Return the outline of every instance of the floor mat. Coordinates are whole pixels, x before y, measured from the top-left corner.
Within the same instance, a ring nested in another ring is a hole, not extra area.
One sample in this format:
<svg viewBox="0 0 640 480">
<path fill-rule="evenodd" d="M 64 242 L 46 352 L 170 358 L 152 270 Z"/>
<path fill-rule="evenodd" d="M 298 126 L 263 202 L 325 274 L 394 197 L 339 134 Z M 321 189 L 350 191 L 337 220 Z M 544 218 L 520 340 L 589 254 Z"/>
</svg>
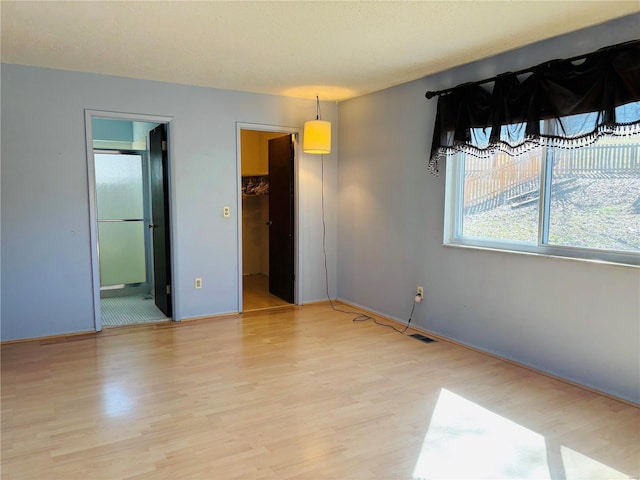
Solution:
<svg viewBox="0 0 640 480">
<path fill-rule="evenodd" d="M 153 299 L 140 296 L 128 296 L 120 297 L 104 298 L 100 300 L 101 316 L 103 326 L 112 326 L 148 323 L 169 320 L 156 306 Z"/>
</svg>

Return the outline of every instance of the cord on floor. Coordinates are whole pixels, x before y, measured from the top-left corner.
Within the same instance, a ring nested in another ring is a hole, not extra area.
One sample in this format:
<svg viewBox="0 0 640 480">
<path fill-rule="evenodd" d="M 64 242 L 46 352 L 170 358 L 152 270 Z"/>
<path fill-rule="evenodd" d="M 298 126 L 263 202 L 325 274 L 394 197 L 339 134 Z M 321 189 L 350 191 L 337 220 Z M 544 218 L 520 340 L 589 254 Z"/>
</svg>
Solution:
<svg viewBox="0 0 640 480">
<path fill-rule="evenodd" d="M 321 155 L 321 200 L 322 222 L 323 231 L 322 242 L 324 258 L 325 279 L 326 295 L 329 301 L 331 307 L 334 311 L 351 315 L 356 315 L 352 320 L 352 322 L 360 322 L 371 321 L 378 325 L 390 328 L 401 334 L 405 334 L 410 325 L 414 311 L 416 302 L 414 300 L 410 315 L 405 328 L 401 330 L 392 325 L 380 322 L 376 318 L 366 314 L 354 311 L 340 309 L 335 306 L 333 301 L 331 298 L 329 289 L 326 243 L 326 225 L 325 218 L 324 195 L 324 155 Z"/>
</svg>

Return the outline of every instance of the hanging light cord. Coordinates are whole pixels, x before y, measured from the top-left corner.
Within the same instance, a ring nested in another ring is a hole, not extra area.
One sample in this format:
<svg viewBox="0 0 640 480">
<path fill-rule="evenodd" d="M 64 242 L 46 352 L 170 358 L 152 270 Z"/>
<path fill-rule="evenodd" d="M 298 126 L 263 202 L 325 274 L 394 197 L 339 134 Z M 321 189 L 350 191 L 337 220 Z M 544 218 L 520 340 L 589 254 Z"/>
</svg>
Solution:
<svg viewBox="0 0 640 480">
<path fill-rule="evenodd" d="M 355 315 L 351 322 L 357 322 L 372 321 L 378 325 L 390 328 L 399 333 L 404 334 L 410 326 L 415 307 L 415 300 L 413 303 L 410 315 L 405 328 L 401 330 L 392 325 L 380 322 L 375 318 L 360 312 L 344 310 L 336 307 L 330 295 L 329 288 L 327 259 L 326 242 L 326 224 L 325 217 L 324 194 L 324 155 L 321 155 L 321 197 L 322 223 L 323 229 L 322 242 L 324 258 L 325 279 L 326 295 L 331 307 L 334 311 L 352 315 Z"/>
<path fill-rule="evenodd" d="M 321 118 L 321 113 L 320 108 L 319 97 L 320 96 L 316 95 L 317 113 L 316 120 L 320 120 Z"/>
</svg>

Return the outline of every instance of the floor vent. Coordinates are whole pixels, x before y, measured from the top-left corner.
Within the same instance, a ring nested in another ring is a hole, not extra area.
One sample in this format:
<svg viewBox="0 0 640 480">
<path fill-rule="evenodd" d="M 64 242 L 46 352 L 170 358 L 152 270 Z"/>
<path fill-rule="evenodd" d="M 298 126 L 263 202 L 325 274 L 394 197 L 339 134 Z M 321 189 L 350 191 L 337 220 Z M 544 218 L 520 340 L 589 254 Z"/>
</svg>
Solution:
<svg viewBox="0 0 640 480">
<path fill-rule="evenodd" d="M 421 341 L 425 343 L 429 343 L 437 341 L 421 334 L 411 334 L 409 336 Z"/>
</svg>

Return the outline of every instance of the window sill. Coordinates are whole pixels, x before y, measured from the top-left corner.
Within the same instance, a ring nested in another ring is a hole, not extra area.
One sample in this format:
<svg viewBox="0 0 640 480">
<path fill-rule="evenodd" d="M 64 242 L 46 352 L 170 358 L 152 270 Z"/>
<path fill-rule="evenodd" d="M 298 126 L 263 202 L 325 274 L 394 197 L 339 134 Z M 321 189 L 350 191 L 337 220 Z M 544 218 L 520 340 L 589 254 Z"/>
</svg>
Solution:
<svg viewBox="0 0 640 480">
<path fill-rule="evenodd" d="M 586 258 L 540 252 L 525 251 L 489 246 L 485 246 L 457 243 L 443 243 L 443 247 L 485 251 L 497 253 L 503 253 L 530 256 L 549 259 L 555 259 L 569 261 L 583 262 L 592 264 L 627 268 L 640 269 L 640 264 L 621 262 L 590 258 Z"/>
</svg>

